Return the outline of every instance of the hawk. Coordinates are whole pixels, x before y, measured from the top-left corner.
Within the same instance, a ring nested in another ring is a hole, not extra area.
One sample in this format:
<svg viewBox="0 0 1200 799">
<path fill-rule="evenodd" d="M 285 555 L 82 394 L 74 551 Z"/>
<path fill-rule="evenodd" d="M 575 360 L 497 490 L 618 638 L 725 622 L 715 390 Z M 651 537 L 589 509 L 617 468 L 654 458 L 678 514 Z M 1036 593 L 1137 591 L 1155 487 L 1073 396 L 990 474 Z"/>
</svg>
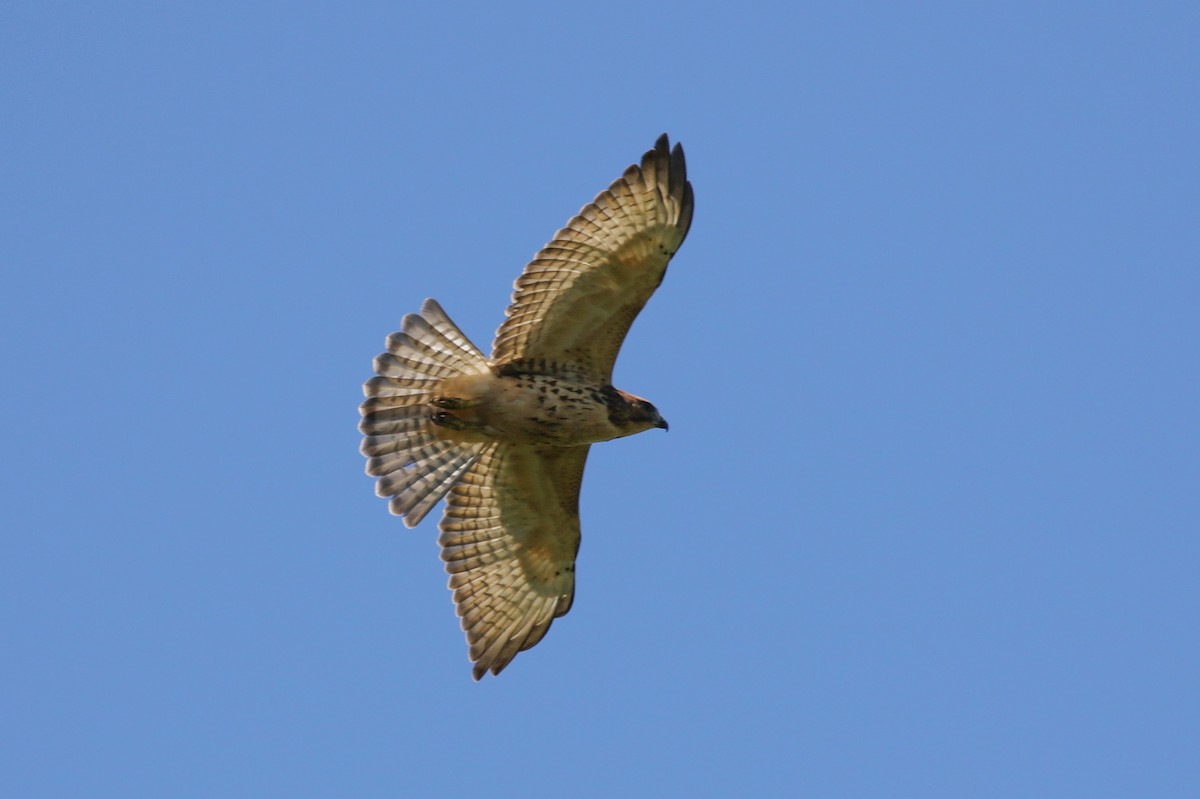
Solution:
<svg viewBox="0 0 1200 799">
<path fill-rule="evenodd" d="M 694 204 L 682 147 L 663 134 L 650 151 L 568 222 L 522 271 L 489 358 L 482 355 L 434 300 L 427 298 L 419 313 L 404 316 L 401 330 L 387 337 L 387 351 L 374 359 L 375 376 L 365 382 L 360 427 L 367 474 L 377 478 L 376 492 L 409 527 L 416 526 L 444 496 L 447 501 L 438 539 L 458 615 L 467 638 L 474 679 L 499 674 L 518 652 L 531 648 L 543 638 L 554 619 L 569 612 L 575 591 L 574 564 L 580 541 L 579 492 L 589 445 L 668 425 L 652 403 L 611 386 L 613 365 L 630 325 L 664 277 L 667 264 L 688 234 Z"/>
</svg>

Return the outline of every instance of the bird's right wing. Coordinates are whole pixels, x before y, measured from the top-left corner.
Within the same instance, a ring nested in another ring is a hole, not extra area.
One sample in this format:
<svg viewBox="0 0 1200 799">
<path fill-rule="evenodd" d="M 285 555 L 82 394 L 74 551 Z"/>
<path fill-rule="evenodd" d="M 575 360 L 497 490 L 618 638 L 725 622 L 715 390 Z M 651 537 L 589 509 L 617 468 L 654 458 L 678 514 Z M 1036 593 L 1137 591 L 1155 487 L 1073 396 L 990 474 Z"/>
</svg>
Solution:
<svg viewBox="0 0 1200 799">
<path fill-rule="evenodd" d="M 568 612 L 574 596 L 574 563 L 580 540 L 578 497 L 588 446 L 560 448 L 496 444 L 487 449 L 448 494 L 439 540 L 455 602 L 468 643 L 476 681 L 488 670 L 497 675 L 517 653 L 535 645 L 545 634 L 554 618 Z"/>
</svg>

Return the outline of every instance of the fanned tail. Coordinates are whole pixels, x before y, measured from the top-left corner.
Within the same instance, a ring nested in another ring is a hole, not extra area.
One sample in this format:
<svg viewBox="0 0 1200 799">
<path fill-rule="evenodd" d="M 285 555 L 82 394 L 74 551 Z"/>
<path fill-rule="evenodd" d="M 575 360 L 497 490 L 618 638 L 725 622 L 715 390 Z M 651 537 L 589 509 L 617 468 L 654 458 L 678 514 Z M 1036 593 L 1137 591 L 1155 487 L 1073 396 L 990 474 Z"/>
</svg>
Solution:
<svg viewBox="0 0 1200 799">
<path fill-rule="evenodd" d="M 386 352 L 376 357 L 374 365 L 377 375 L 364 383 L 365 400 L 360 407 L 362 419 L 358 428 L 365 436 L 360 449 L 367 458 L 366 473 L 379 478 L 375 492 L 382 497 L 390 497 L 389 511 L 402 517 L 407 527 L 415 526 L 478 459 L 484 445 L 442 440 L 431 420 L 428 402 L 444 379 L 460 375 L 488 372 L 487 360 L 432 299 L 427 299 L 418 313 L 404 316 L 401 331 L 388 336 Z"/>
</svg>

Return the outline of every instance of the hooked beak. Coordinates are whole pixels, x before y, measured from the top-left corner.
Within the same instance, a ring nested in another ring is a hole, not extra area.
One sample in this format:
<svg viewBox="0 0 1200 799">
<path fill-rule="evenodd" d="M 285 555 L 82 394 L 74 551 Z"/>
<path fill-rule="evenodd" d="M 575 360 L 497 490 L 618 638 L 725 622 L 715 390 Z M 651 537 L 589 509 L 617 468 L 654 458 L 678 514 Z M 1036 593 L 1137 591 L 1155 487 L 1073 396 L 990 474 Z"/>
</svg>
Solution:
<svg viewBox="0 0 1200 799">
<path fill-rule="evenodd" d="M 665 419 L 660 418 L 658 422 L 655 426 L 656 428 L 660 428 L 665 431 L 669 430 L 669 426 Z"/>
</svg>

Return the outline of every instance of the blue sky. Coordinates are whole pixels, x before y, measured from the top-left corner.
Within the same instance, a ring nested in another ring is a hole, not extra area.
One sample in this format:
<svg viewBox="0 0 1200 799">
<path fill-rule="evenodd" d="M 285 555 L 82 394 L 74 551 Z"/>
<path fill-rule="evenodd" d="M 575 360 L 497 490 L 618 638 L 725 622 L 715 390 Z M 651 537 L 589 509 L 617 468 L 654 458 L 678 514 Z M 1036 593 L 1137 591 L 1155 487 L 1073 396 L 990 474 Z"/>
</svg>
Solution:
<svg viewBox="0 0 1200 799">
<path fill-rule="evenodd" d="M 4 93 L 0 231 L 4 440 L 0 793 L 16 797 L 376 797 L 456 795 L 934 797 L 1193 797 L 1200 794 L 1200 412 L 1200 11 L 1194 3 L 638 4 L 6 4 L 0 14 L 0 88 Z M 685 145 L 698 205 L 690 236 L 621 352 L 615 383 L 657 404 L 672 427 L 593 448 L 584 484 L 578 596 L 572 612 L 498 678 L 474 683 L 437 554 L 435 520 L 407 531 L 374 494 L 356 446 L 360 387 L 386 334 L 433 295 L 480 346 L 488 347 L 517 273 L 543 241 L 665 131 Z"/>
</svg>

